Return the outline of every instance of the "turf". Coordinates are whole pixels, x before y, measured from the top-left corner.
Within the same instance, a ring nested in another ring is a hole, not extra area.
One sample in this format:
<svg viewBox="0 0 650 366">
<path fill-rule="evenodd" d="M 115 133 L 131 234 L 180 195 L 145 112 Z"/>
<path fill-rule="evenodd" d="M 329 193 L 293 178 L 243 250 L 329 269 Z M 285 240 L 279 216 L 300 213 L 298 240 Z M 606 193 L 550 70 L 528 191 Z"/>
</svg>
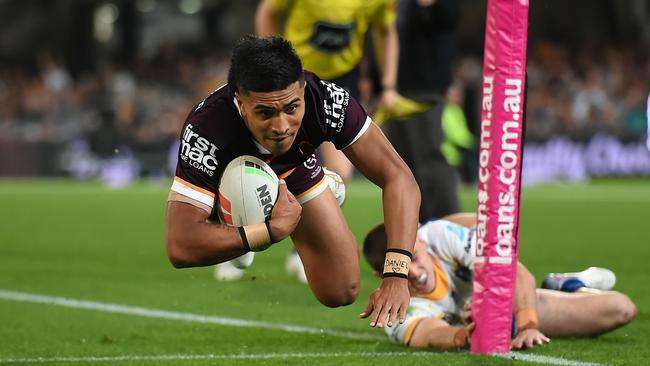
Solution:
<svg viewBox="0 0 650 366">
<path fill-rule="evenodd" d="M 163 246 L 165 202 L 169 184 L 141 183 L 122 190 L 109 190 L 93 182 L 0 180 L 0 290 L 69 298 L 179 312 L 252 320 L 379 335 L 383 333 L 369 329 L 367 321 L 357 319 L 370 293 L 378 284 L 367 265 L 362 264 L 362 292 L 355 305 L 331 310 L 316 302 L 307 287 L 298 283 L 284 272 L 284 259 L 291 245 L 287 240 L 260 254 L 242 281 L 230 283 L 215 282 L 211 268 L 174 270 L 167 260 Z M 154 365 L 229 365 L 250 364 L 273 365 L 413 365 L 417 364 L 470 365 L 535 364 L 530 362 L 458 353 L 411 351 L 382 339 L 356 340 L 324 334 L 310 334 L 153 318 L 0 299 L 0 363 L 63 365 L 77 364 Z M 646 223 L 650 215 L 650 180 L 600 180 L 583 185 L 551 185 L 523 188 L 520 258 L 540 280 L 546 272 L 582 269 L 591 265 L 608 266 L 618 274 L 617 289 L 630 295 L 638 307 L 637 319 L 630 325 L 606 335 L 587 339 L 554 339 L 549 345 L 519 354 L 558 357 L 576 361 L 615 365 L 641 365 L 650 357 L 650 293 L 645 287 L 650 281 L 647 259 L 650 255 Z M 348 197 L 344 209 L 351 228 L 358 238 L 382 218 L 380 191 L 361 179 L 348 184 Z M 470 188 L 462 189 L 463 209 L 474 210 L 476 192 Z M 133 359 L 137 356 L 195 355 L 187 359 Z M 82 357 L 57 361 L 54 357 Z M 83 357 L 114 357 L 92 360 Z"/>
</svg>

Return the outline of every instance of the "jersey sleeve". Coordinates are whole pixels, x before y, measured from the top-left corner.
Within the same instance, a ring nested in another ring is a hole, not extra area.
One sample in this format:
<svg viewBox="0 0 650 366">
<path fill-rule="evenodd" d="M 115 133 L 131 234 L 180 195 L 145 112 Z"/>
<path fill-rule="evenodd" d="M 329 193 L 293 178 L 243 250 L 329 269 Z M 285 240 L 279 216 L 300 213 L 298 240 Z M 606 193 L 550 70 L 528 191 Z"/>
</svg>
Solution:
<svg viewBox="0 0 650 366">
<path fill-rule="evenodd" d="M 397 322 L 391 327 L 384 327 L 386 333 L 391 340 L 401 344 L 409 344 L 412 335 L 415 329 L 421 321 L 427 318 L 437 318 L 442 319 L 445 315 L 444 310 L 437 304 L 433 301 L 427 299 L 412 297 L 407 311 L 406 320 L 402 323 Z"/>
<path fill-rule="evenodd" d="M 373 24 L 377 26 L 385 29 L 395 22 L 396 18 L 396 0 L 384 0 L 375 15 L 373 20 Z"/>
<path fill-rule="evenodd" d="M 320 80 L 322 91 L 323 104 L 325 121 L 325 140 L 330 141 L 335 145 L 337 149 L 342 149 L 352 144 L 356 141 L 366 132 L 372 121 L 362 106 L 343 88 L 331 82 Z"/>
<path fill-rule="evenodd" d="M 424 224 L 418 231 L 418 238 L 427 243 L 428 249 L 437 257 L 450 262 L 457 261 L 462 265 L 472 269 L 475 261 L 475 256 L 476 234 L 475 229 L 469 229 L 463 226 L 444 220 L 438 220 Z"/>
<path fill-rule="evenodd" d="M 271 0 L 271 3 L 274 9 L 279 12 L 284 13 L 285 13 L 293 7 L 294 3 L 295 0 Z"/>
<path fill-rule="evenodd" d="M 178 153 L 178 160 L 174 180 L 172 184 L 171 190 L 204 204 L 212 208 L 214 206 L 215 196 L 217 189 L 217 182 L 222 170 L 217 159 L 218 152 L 219 148 L 197 124 L 188 121 L 184 126 L 180 138 L 180 145 Z"/>
</svg>

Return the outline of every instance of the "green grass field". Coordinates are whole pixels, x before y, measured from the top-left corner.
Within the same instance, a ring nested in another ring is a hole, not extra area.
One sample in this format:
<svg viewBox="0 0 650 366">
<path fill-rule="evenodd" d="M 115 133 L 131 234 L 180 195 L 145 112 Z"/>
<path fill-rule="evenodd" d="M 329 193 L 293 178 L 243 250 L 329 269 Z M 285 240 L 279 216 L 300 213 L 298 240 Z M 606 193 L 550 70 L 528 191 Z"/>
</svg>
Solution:
<svg viewBox="0 0 650 366">
<path fill-rule="evenodd" d="M 647 365 L 650 358 L 650 268 L 650 241 L 648 233 L 650 214 L 650 180 L 596 181 L 586 185 L 553 185 L 523 188 L 520 258 L 540 280 L 546 272 L 580 270 L 592 265 L 606 266 L 618 273 L 617 289 L 629 294 L 638 307 L 637 319 L 629 326 L 593 339 L 556 339 L 543 347 L 516 354 L 532 358 L 527 361 L 451 352 L 412 351 L 382 339 L 383 332 L 372 330 L 367 321 L 358 319 L 370 293 L 378 284 L 367 265 L 362 264 L 362 292 L 355 305 L 333 310 L 318 304 L 307 287 L 285 274 L 284 260 L 291 244 L 287 240 L 260 254 L 242 281 L 227 283 L 214 281 L 211 268 L 175 270 L 167 261 L 163 243 L 163 224 L 168 182 L 158 186 L 144 183 L 122 190 L 108 190 L 93 182 L 0 180 L 0 364 L 91 365 L 306 365 L 474 365 L 557 364 L 559 357 L 573 365 L 592 363 L 615 365 Z M 355 234 L 361 239 L 367 229 L 382 219 L 379 190 L 362 180 L 348 184 L 348 196 L 344 211 Z M 462 191 L 463 208 L 474 210 L 475 191 L 468 189 Z"/>
</svg>

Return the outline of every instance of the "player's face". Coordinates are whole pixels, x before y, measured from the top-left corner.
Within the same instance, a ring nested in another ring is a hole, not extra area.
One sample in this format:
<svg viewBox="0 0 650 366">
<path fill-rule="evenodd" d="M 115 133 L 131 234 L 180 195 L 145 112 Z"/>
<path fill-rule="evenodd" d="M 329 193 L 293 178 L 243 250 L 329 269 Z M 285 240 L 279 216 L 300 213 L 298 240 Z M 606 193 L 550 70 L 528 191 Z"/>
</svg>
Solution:
<svg viewBox="0 0 650 366">
<path fill-rule="evenodd" d="M 297 81 L 285 89 L 271 92 L 261 92 L 235 93 L 240 108 L 242 117 L 255 140 L 274 156 L 282 155 L 289 150 L 300 128 L 305 111 L 304 95 L 305 89 L 305 82 Z"/>
<path fill-rule="evenodd" d="M 422 294 L 427 294 L 433 291 L 436 285 L 435 274 L 433 267 L 433 263 L 430 255 L 426 249 L 426 244 L 422 241 L 418 239 L 416 242 L 414 249 L 413 256 L 410 266 L 408 279 L 409 283 L 409 290 L 411 295 Z"/>
</svg>

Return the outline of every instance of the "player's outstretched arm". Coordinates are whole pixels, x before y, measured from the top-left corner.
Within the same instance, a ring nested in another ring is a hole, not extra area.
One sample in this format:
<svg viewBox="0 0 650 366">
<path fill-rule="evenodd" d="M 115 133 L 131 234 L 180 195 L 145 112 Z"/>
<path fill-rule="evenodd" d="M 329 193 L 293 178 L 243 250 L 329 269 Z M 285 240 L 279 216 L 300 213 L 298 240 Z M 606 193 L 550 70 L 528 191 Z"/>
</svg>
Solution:
<svg viewBox="0 0 650 366">
<path fill-rule="evenodd" d="M 472 323 L 463 327 L 452 326 L 443 320 L 435 318 L 425 318 L 418 323 L 411 336 L 409 344 L 410 347 L 445 349 L 463 348 L 467 348 L 471 334 L 476 324 Z"/>
<path fill-rule="evenodd" d="M 543 334 L 539 329 L 539 324 L 537 306 L 536 286 L 534 277 L 522 263 L 518 261 L 515 288 L 514 301 L 513 308 L 517 325 L 517 336 L 511 341 L 511 349 L 530 348 L 547 343 L 551 340 Z"/>
<path fill-rule="evenodd" d="M 386 254 L 399 263 L 405 263 L 406 267 L 396 268 L 392 277 L 385 274 L 381 286 L 371 297 L 365 311 L 361 314 L 362 318 L 370 317 L 370 326 L 382 326 L 386 323 L 393 324 L 399 314 L 400 322 L 404 321 L 409 301 L 409 296 L 407 279 L 409 258 L 402 253 L 412 253 L 415 241 L 420 203 L 420 192 L 416 182 L 409 168 L 399 156 L 378 127 L 372 123 L 367 131 L 354 143 L 343 150 L 346 155 L 361 172 L 383 190 L 383 211 L 387 235 L 388 251 L 394 251 Z"/>
<path fill-rule="evenodd" d="M 166 220 L 166 247 L 168 256 L 172 264 L 177 268 L 205 266 L 223 262 L 244 254 L 250 250 L 245 246 L 241 228 L 207 222 L 209 213 L 205 210 L 186 202 L 172 200 L 168 202 Z M 278 199 L 273 209 L 269 223 L 271 241 L 267 244 L 280 241 L 288 236 L 295 228 L 300 218 L 301 207 L 294 197 L 288 190 L 285 183 L 281 181 L 279 187 Z M 261 246 L 258 250 L 265 249 Z"/>
</svg>

